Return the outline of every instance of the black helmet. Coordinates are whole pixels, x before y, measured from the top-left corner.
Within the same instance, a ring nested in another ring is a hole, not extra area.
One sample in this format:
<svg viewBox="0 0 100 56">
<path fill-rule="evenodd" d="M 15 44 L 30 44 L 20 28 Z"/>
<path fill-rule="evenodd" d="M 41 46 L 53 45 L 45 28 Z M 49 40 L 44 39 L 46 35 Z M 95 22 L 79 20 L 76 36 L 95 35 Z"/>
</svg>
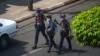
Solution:
<svg viewBox="0 0 100 56">
<path fill-rule="evenodd" d="M 60 16 L 60 18 L 65 18 L 66 17 L 65 13 L 61 13 Z"/>
<path fill-rule="evenodd" d="M 36 13 L 40 13 L 41 11 L 40 7 L 39 9 L 38 7 L 36 10 Z"/>
</svg>

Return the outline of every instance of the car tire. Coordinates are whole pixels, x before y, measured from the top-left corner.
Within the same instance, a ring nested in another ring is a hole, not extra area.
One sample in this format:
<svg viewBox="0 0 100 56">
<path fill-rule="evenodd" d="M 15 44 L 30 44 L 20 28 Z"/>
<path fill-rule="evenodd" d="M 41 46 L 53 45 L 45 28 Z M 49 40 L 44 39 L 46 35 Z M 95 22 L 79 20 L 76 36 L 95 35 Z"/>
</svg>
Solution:
<svg viewBox="0 0 100 56">
<path fill-rule="evenodd" d="M 2 50 L 7 48 L 10 42 L 10 40 L 8 36 L 2 36 L 0 39 L 0 49 Z"/>
</svg>

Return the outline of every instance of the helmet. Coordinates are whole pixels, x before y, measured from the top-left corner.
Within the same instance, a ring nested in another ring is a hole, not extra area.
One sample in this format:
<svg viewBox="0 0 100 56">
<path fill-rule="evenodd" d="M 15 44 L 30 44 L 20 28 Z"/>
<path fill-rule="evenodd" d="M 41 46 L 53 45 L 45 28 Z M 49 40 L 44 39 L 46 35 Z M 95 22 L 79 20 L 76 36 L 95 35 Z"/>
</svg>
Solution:
<svg viewBox="0 0 100 56">
<path fill-rule="evenodd" d="M 36 10 L 36 13 L 40 13 L 41 11 L 40 7 L 39 9 L 38 7 Z"/>
<path fill-rule="evenodd" d="M 60 16 L 60 18 L 65 18 L 66 17 L 65 13 L 61 13 Z"/>
</svg>

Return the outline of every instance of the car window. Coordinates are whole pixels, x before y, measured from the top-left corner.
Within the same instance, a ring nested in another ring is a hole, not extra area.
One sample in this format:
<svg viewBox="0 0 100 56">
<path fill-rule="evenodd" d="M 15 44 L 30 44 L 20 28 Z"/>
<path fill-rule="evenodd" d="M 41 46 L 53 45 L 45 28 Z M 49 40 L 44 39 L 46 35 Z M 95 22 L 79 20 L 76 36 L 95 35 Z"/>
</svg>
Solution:
<svg viewBox="0 0 100 56">
<path fill-rule="evenodd" d="M 0 27 L 4 25 L 0 23 Z"/>
</svg>

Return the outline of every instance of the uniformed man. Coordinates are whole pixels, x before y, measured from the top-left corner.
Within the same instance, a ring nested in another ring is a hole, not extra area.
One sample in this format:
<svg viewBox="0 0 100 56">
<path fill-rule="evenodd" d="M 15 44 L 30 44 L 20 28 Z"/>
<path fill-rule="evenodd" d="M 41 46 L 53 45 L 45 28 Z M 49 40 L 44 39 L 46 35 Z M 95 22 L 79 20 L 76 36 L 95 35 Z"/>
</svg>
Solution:
<svg viewBox="0 0 100 56">
<path fill-rule="evenodd" d="M 66 18 L 65 20 L 66 16 L 64 13 L 61 13 L 60 16 L 61 20 L 59 24 L 60 24 L 61 28 L 60 32 L 61 40 L 60 38 L 59 49 L 58 54 L 62 53 L 61 52 L 61 49 L 63 45 L 64 38 L 66 38 L 67 41 L 69 46 L 68 47 L 69 51 L 70 50 L 72 49 L 71 40 L 69 36 L 70 34 L 69 35 L 70 29 L 70 25 L 68 21 L 67 20 Z"/>
<path fill-rule="evenodd" d="M 44 21 L 46 20 L 44 15 L 43 14 L 42 10 L 39 8 L 37 8 L 36 10 L 36 14 L 35 25 L 36 31 L 35 35 L 36 33 L 35 38 L 35 42 L 33 48 L 34 49 L 36 49 L 37 48 L 38 38 L 40 31 L 45 38 L 46 40 L 46 43 L 44 44 L 48 45 L 49 41 L 49 40 L 45 32 L 45 25 Z"/>
</svg>

